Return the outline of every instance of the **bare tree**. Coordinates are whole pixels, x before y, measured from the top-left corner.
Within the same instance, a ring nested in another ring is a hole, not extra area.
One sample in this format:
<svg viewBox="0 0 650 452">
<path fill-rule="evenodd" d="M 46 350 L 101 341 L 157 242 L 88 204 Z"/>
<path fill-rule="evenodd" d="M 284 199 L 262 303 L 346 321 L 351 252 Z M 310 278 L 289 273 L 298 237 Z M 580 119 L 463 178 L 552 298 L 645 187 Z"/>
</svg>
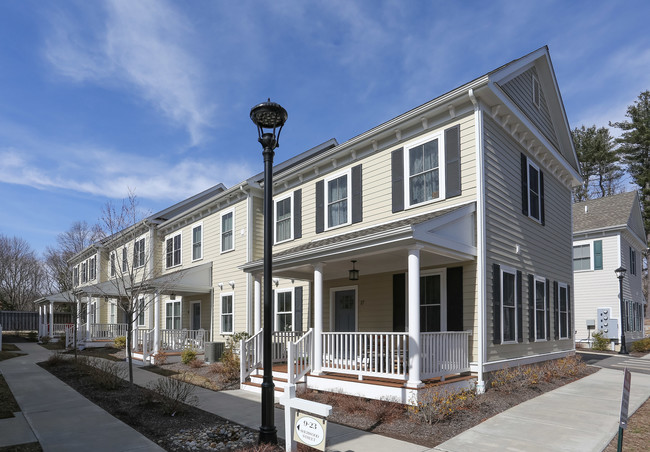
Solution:
<svg viewBox="0 0 650 452">
<path fill-rule="evenodd" d="M 10 238 L 0 234 L 0 308 L 8 310 L 34 310 L 33 301 L 40 297 L 44 291 L 45 273 L 43 266 L 30 246 L 24 239 L 16 237 Z"/>
</svg>

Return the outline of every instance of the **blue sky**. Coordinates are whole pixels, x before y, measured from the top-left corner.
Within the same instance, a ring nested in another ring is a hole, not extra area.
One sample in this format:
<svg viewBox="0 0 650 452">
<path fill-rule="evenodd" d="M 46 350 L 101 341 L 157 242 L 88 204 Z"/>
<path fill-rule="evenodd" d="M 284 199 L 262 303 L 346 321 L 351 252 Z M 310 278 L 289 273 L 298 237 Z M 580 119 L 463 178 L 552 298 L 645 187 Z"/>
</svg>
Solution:
<svg viewBox="0 0 650 452">
<path fill-rule="evenodd" d="M 342 142 L 542 46 L 548 44 L 571 127 L 624 120 L 625 108 L 644 90 L 650 89 L 650 35 L 647 31 L 650 1 L 377 1 L 328 0 L 324 2 L 194 0 L 190 2 L 156 0 L 74 1 L 4 0 L 0 6 L 0 234 L 25 238 L 39 254 L 76 220 L 96 223 L 107 200 L 119 203 L 132 189 L 144 210 L 154 212 L 222 181 L 228 187 L 262 170 L 261 150 L 249 113 L 252 106 L 269 98 L 283 105 L 290 114 L 276 156 L 276 164 L 333 137 Z"/>
</svg>

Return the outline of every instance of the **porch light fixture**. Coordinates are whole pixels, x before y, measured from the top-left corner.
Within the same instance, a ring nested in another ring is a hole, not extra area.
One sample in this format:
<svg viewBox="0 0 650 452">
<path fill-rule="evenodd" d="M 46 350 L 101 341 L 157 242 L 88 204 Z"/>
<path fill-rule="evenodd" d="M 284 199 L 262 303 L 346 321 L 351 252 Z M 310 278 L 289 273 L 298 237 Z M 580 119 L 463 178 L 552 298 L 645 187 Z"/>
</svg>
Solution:
<svg viewBox="0 0 650 452">
<path fill-rule="evenodd" d="M 274 386 L 272 374 L 272 315 L 273 311 L 272 290 L 272 252 L 273 222 L 271 216 L 273 210 L 272 201 L 272 174 L 274 151 L 279 145 L 279 137 L 282 129 L 288 117 L 287 111 L 277 103 L 270 102 L 270 97 L 267 102 L 261 103 L 253 107 L 250 112 L 250 118 L 257 127 L 258 131 L 258 140 L 263 148 L 264 172 L 264 230 L 263 275 L 264 308 L 263 331 L 263 380 L 261 392 L 262 423 L 259 430 L 259 443 L 277 444 L 277 430 L 274 424 Z"/>
<path fill-rule="evenodd" d="M 224 283 L 221 282 L 217 283 L 217 285 L 221 291 L 222 289 L 223 291 L 223 284 Z"/>
<path fill-rule="evenodd" d="M 621 348 L 618 354 L 628 355 L 629 353 L 626 348 L 625 329 L 626 323 L 626 319 L 624 306 L 623 291 L 623 280 L 625 276 L 627 270 L 621 266 L 615 270 L 615 274 L 619 281 L 619 296 L 621 319 Z"/>
<path fill-rule="evenodd" d="M 235 281 L 231 280 L 228 284 L 230 285 L 233 290 L 235 286 Z"/>
<path fill-rule="evenodd" d="M 353 281 L 357 281 L 359 278 L 359 269 L 358 271 L 355 267 L 356 260 L 351 260 L 353 267 L 350 271 L 349 269 L 349 280 Z"/>
<path fill-rule="evenodd" d="M 279 284 L 279 279 L 277 278 L 272 278 L 273 283 L 277 288 Z"/>
</svg>

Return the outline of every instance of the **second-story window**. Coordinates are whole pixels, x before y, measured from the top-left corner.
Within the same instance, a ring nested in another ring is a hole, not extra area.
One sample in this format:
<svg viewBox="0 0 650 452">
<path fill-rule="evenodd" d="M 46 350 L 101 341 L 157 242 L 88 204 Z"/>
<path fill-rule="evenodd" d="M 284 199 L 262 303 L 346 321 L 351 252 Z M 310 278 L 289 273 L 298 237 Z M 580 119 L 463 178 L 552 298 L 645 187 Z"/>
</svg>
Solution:
<svg viewBox="0 0 650 452">
<path fill-rule="evenodd" d="M 91 281 L 96 279 L 96 257 L 94 256 L 89 259 L 89 280 L 91 280 Z"/>
<path fill-rule="evenodd" d="M 234 249 L 234 236 L 233 231 L 234 225 L 233 216 L 234 216 L 233 212 L 229 212 L 221 215 L 221 252 L 225 252 Z"/>
<path fill-rule="evenodd" d="M 327 181 L 326 194 L 326 204 L 327 226 L 330 228 L 349 223 L 349 204 L 348 200 L 349 188 L 349 175 L 346 173 Z"/>
<path fill-rule="evenodd" d="M 181 234 L 179 233 L 171 237 L 166 240 L 166 267 L 168 268 L 176 266 L 181 264 Z"/>
<path fill-rule="evenodd" d="M 128 271 L 128 265 L 127 256 L 128 254 L 127 249 L 128 248 L 124 247 L 122 249 L 122 272 L 125 273 Z"/>
<path fill-rule="evenodd" d="M 110 276 L 113 277 L 116 275 L 116 258 L 115 253 L 111 253 L 110 256 Z"/>
<path fill-rule="evenodd" d="M 81 265 L 81 281 L 82 283 L 86 283 L 88 279 L 87 266 L 87 262 L 83 262 Z"/>
<path fill-rule="evenodd" d="M 73 269 L 73 286 L 78 286 L 79 284 L 79 266 L 75 266 Z"/>
<path fill-rule="evenodd" d="M 139 239 L 134 242 L 133 255 L 133 267 L 136 268 L 141 267 L 145 265 L 145 237 Z"/>
<path fill-rule="evenodd" d="M 521 172 L 522 204 L 522 213 L 530 218 L 535 220 L 544 225 L 545 221 L 544 194 L 544 175 L 540 168 L 522 152 L 521 157 Z"/>
<path fill-rule="evenodd" d="M 276 202 L 275 207 L 275 241 L 276 243 L 292 239 L 292 196 L 289 196 Z"/>
<path fill-rule="evenodd" d="M 192 228 L 192 260 L 198 260 L 202 258 L 202 241 L 203 243 L 202 236 L 203 238 L 202 224 L 198 224 Z"/>
<path fill-rule="evenodd" d="M 437 138 L 413 147 L 408 150 L 409 197 L 409 204 L 413 205 L 441 198 L 440 181 L 440 171 L 439 140 Z"/>
</svg>

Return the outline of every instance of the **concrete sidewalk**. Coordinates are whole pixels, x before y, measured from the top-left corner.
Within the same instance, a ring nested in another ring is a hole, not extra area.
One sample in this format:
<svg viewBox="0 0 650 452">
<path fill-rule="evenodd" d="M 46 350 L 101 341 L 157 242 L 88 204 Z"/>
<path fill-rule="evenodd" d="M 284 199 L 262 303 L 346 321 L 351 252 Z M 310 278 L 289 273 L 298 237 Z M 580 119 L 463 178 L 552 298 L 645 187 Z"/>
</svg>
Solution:
<svg viewBox="0 0 650 452">
<path fill-rule="evenodd" d="M 160 447 L 129 426 L 120 421 L 35 364 L 46 360 L 51 352 L 34 343 L 18 343 L 17 347 L 29 354 L 0 362 L 0 372 L 4 377 L 22 411 L 16 418 L 0 420 L 0 447 L 38 441 L 45 452 L 71 452 L 92 450 L 94 452 L 137 451 L 164 451 Z"/>
</svg>

